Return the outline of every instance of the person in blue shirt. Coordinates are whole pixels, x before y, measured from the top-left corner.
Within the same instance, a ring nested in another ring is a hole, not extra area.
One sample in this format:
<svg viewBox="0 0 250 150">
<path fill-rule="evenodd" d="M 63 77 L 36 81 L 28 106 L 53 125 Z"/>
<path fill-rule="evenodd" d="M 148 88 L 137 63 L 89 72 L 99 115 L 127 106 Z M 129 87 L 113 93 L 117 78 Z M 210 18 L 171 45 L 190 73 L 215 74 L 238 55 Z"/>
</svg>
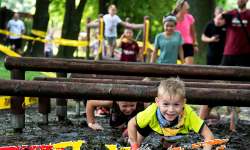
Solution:
<svg viewBox="0 0 250 150">
<path fill-rule="evenodd" d="M 161 51 L 158 61 L 158 63 L 164 63 L 173 64 L 177 64 L 178 54 L 182 64 L 184 63 L 184 55 L 182 46 L 184 43 L 184 42 L 179 31 L 175 31 L 175 30 L 177 23 L 177 17 L 172 14 L 170 14 L 166 16 L 163 22 L 164 32 L 157 35 L 155 39 L 155 48 L 152 55 L 151 59 L 151 63 L 155 63 L 156 57 L 157 57 L 158 49 L 160 49 L 160 53 Z"/>
</svg>

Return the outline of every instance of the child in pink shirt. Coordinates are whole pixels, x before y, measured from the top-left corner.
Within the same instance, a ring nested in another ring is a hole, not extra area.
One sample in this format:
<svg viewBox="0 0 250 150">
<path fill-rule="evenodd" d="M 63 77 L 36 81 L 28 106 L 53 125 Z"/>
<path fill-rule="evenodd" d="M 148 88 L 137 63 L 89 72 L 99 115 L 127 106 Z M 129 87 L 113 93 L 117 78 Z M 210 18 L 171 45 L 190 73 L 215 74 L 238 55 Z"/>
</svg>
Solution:
<svg viewBox="0 0 250 150">
<path fill-rule="evenodd" d="M 197 36 L 195 31 L 194 24 L 195 21 L 192 15 L 188 14 L 189 6 L 186 0 L 178 0 L 176 4 L 176 8 L 174 9 L 172 13 L 176 15 L 177 19 L 177 26 L 175 30 L 177 30 L 181 32 L 181 35 L 184 41 L 184 45 L 183 46 L 185 62 L 187 64 L 193 64 L 194 57 L 193 59 L 194 54 L 198 53 L 198 49 Z"/>
</svg>

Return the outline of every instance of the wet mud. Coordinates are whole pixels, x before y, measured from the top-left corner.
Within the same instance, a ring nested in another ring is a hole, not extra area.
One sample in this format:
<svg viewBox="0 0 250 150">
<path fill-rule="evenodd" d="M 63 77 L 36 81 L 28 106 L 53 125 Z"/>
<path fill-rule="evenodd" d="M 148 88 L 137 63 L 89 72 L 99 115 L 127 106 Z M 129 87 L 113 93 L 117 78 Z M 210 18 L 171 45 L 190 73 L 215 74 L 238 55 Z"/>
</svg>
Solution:
<svg viewBox="0 0 250 150">
<path fill-rule="evenodd" d="M 37 108 L 29 108 L 25 110 L 25 128 L 23 129 L 23 133 L 13 133 L 13 129 L 10 126 L 10 110 L 0 110 L 0 147 L 28 145 L 28 146 L 37 145 L 42 145 L 57 144 L 62 142 L 77 141 L 81 140 L 86 142 L 81 146 L 81 150 L 107 150 L 106 145 L 117 145 L 117 147 L 126 147 L 124 140 L 121 138 L 122 132 L 126 129 L 110 129 L 109 124 L 109 117 L 102 118 L 98 117 L 95 118 L 97 123 L 101 125 L 105 128 L 103 131 L 96 131 L 91 129 L 87 127 L 86 118 L 83 112 L 86 108 L 81 107 L 81 116 L 77 117 L 75 115 L 75 107 L 68 107 L 68 115 L 66 120 L 59 122 L 58 123 L 57 118 L 55 115 L 55 111 L 54 107 L 49 115 L 49 125 L 44 125 L 42 122 L 42 115 L 38 113 Z M 250 115 L 248 110 L 244 111 L 240 114 L 245 117 L 239 121 L 236 128 L 236 132 L 232 132 L 229 130 L 230 122 L 230 118 L 223 117 L 219 124 L 215 127 L 210 127 L 211 131 L 213 132 L 216 139 L 229 139 L 228 143 L 224 143 L 221 145 L 225 145 L 227 150 L 249 150 L 250 136 L 250 120 L 246 117 Z M 191 131 L 185 139 L 176 146 L 180 147 L 187 146 L 184 150 L 189 150 L 188 146 L 201 142 L 203 142 L 203 137 Z M 145 139 L 143 145 L 148 144 L 148 147 L 152 150 L 158 150 L 162 148 L 160 137 L 157 133 L 151 133 L 150 136 Z M 216 145 L 212 148 L 214 149 L 220 145 Z M 68 147 L 65 149 L 72 149 L 72 147 Z M 201 150 L 203 148 L 196 148 L 197 150 Z"/>
</svg>

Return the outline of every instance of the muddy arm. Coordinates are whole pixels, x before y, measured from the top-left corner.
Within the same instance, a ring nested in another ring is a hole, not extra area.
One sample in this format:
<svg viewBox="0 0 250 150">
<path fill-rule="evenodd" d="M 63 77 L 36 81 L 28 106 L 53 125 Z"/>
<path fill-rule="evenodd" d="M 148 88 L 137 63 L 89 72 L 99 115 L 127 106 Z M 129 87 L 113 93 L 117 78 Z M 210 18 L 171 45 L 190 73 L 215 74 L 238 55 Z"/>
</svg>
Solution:
<svg viewBox="0 0 250 150">
<path fill-rule="evenodd" d="M 86 109 L 87 123 L 90 124 L 88 123 L 93 123 L 93 125 L 89 126 L 91 128 L 97 130 L 95 129 L 99 129 L 103 130 L 103 127 L 97 124 L 95 124 L 94 115 L 95 106 L 96 107 L 100 107 L 100 106 L 104 107 L 108 107 L 111 108 L 113 103 L 113 101 L 105 101 L 93 100 L 89 100 L 87 103 Z"/>
<path fill-rule="evenodd" d="M 212 145 L 205 143 L 206 142 L 212 140 L 214 140 L 214 136 L 212 132 L 210 130 L 205 124 L 201 132 L 201 134 L 204 138 L 205 148 L 204 146 L 203 150 L 211 150 L 212 149 Z"/>
</svg>

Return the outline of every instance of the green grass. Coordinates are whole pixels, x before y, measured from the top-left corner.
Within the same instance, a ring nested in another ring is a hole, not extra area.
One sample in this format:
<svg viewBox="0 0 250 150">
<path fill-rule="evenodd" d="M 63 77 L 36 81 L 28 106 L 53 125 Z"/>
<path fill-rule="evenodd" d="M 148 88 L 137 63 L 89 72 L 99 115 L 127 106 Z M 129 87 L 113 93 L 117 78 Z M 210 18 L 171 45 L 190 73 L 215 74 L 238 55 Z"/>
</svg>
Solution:
<svg viewBox="0 0 250 150">
<path fill-rule="evenodd" d="M 4 58 L 0 58 L 0 79 L 10 79 L 10 72 L 11 71 L 7 70 L 6 69 L 4 66 Z M 28 71 L 26 72 L 25 73 L 25 80 L 33 80 L 34 77 L 49 77 L 39 72 Z"/>
</svg>

